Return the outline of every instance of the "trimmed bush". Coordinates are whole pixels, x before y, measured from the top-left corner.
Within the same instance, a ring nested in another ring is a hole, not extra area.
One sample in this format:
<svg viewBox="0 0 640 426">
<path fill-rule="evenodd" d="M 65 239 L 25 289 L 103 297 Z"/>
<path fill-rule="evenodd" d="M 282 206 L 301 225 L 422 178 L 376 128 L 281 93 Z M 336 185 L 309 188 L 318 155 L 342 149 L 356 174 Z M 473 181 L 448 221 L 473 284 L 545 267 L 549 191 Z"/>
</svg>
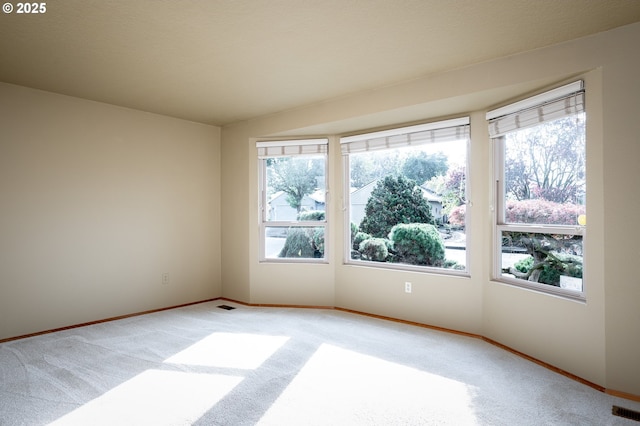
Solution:
<svg viewBox="0 0 640 426">
<path fill-rule="evenodd" d="M 563 262 L 566 262 L 564 266 L 564 271 L 568 276 L 578 278 L 583 278 L 583 265 L 581 257 L 569 254 L 562 254 L 558 256 Z"/>
<path fill-rule="evenodd" d="M 353 245 L 353 242 L 357 233 L 359 232 L 358 225 L 352 222 L 350 224 L 350 242 L 351 240 Z"/>
<path fill-rule="evenodd" d="M 429 224 L 419 223 L 411 224 L 398 224 L 392 228 L 389 237 L 393 244 L 393 249 L 396 255 L 396 261 L 409 264 L 433 266 L 439 267 L 443 266 L 445 259 L 445 249 L 443 241 L 435 226 Z"/>
<path fill-rule="evenodd" d="M 359 251 L 364 259 L 373 261 L 384 262 L 388 256 L 387 241 L 381 238 L 370 238 L 361 242 L 359 246 Z"/>
<path fill-rule="evenodd" d="M 322 258 L 324 255 L 324 228 L 320 227 L 314 228 L 310 228 L 290 227 L 287 236 L 284 246 L 278 256 L 288 258 Z M 299 213 L 297 217 L 298 221 L 325 221 L 325 211 L 313 210 Z"/>
<path fill-rule="evenodd" d="M 312 241 L 304 228 L 290 227 L 284 246 L 278 256 L 282 258 L 313 258 L 315 253 Z"/>
<path fill-rule="evenodd" d="M 369 234 L 364 232 L 357 232 L 353 238 L 352 243 L 352 248 L 355 250 L 359 250 L 360 243 L 364 241 L 373 237 Z"/>
<path fill-rule="evenodd" d="M 542 270 L 538 278 L 538 282 L 556 286 L 560 286 L 560 276 L 565 275 L 577 278 L 582 278 L 582 259 L 578 256 L 568 254 L 554 253 L 553 254 L 557 260 L 545 260 Z M 534 258 L 530 256 L 515 263 L 514 268 L 523 273 L 528 273 L 534 264 Z"/>
<path fill-rule="evenodd" d="M 316 227 L 318 228 L 314 228 L 312 239 L 313 243 L 313 247 L 315 251 L 315 257 L 321 258 L 324 257 L 325 241 L 324 228 L 320 227 Z"/>
<path fill-rule="evenodd" d="M 529 199 L 520 201 L 508 200 L 506 203 L 505 216 L 507 222 L 514 223 L 530 223 L 551 224 L 578 225 L 577 220 L 578 216 L 585 213 L 585 206 L 568 203 L 557 203 L 541 199 Z M 449 223 L 453 225 L 464 225 L 466 210 L 466 205 L 461 205 L 453 208 L 449 215 Z"/>
<path fill-rule="evenodd" d="M 559 286 L 560 278 L 560 272 L 556 269 L 552 268 L 550 265 L 545 263 L 538 279 L 538 282 L 548 284 L 548 285 Z M 520 260 L 514 264 L 514 268 L 521 272 L 526 273 L 531 269 L 534 264 L 534 258 L 530 256 Z"/>
<path fill-rule="evenodd" d="M 512 223 L 529 223 L 552 224 L 577 225 L 577 219 L 579 215 L 585 213 L 585 206 L 568 203 L 558 203 L 541 199 L 526 199 L 528 200 L 516 201 L 509 200 L 506 204 L 505 215 L 506 221 Z"/>
<path fill-rule="evenodd" d="M 297 220 L 302 221 L 324 221 L 326 216 L 325 211 L 316 210 L 312 210 L 310 211 L 300 212 L 297 217 Z"/>
<path fill-rule="evenodd" d="M 464 270 L 465 266 L 458 263 L 457 261 L 449 259 L 446 259 L 443 264 L 443 268 L 449 269 L 460 270 Z"/>
</svg>

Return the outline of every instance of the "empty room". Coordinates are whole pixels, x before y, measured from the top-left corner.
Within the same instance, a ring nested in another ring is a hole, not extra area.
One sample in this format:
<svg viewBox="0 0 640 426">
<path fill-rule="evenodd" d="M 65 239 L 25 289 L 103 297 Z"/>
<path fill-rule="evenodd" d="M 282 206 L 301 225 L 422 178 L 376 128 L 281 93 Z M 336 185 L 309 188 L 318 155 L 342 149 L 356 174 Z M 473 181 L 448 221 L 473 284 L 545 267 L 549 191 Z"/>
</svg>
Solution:
<svg viewBox="0 0 640 426">
<path fill-rule="evenodd" d="M 27 3 L 7 0 L 0 15 L 0 425 L 440 425 L 633 425 L 640 421 L 640 275 L 633 269 L 640 258 L 640 231 L 632 227 L 640 211 L 640 2 L 633 0 L 328 0 L 100 1 L 61 0 Z"/>
</svg>

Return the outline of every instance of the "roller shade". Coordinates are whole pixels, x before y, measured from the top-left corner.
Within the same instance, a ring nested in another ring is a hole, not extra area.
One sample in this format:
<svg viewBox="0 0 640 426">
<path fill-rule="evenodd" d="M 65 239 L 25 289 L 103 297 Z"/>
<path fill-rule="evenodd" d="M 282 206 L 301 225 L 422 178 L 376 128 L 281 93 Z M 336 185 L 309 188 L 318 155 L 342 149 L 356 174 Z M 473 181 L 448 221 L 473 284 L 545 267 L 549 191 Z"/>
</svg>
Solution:
<svg viewBox="0 0 640 426">
<path fill-rule="evenodd" d="M 584 111 L 585 98 L 582 81 L 578 81 L 529 98 L 488 112 L 486 116 L 488 122 L 490 138 L 494 138 L 517 130 L 535 126 L 542 123 L 567 117 Z"/>
<path fill-rule="evenodd" d="M 343 155 L 354 153 L 413 146 L 437 142 L 455 141 L 469 138 L 470 131 L 469 126 L 470 121 L 469 117 L 461 118 L 419 125 L 405 127 L 383 131 L 370 133 L 340 138 L 341 150 Z"/>
<path fill-rule="evenodd" d="M 298 155 L 325 154 L 327 153 L 328 139 L 308 139 L 304 140 L 269 141 L 261 141 L 256 143 L 259 158 L 265 158 Z"/>
</svg>

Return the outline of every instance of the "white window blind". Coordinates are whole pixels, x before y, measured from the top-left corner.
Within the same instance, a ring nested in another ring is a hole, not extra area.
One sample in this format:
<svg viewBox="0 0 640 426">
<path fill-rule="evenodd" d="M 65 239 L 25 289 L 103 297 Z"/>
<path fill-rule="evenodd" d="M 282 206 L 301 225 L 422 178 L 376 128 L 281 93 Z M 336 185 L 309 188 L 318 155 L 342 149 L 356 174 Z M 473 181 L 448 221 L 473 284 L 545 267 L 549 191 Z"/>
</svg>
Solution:
<svg viewBox="0 0 640 426">
<path fill-rule="evenodd" d="M 259 158 L 277 157 L 295 155 L 323 154 L 327 153 L 328 139 L 308 139 L 304 140 L 267 141 L 261 141 L 256 143 Z"/>
<path fill-rule="evenodd" d="M 546 122 L 569 116 L 584 111 L 584 97 L 583 82 L 581 80 L 503 107 L 490 111 L 486 115 L 489 125 L 489 133 L 491 138 L 495 138 L 516 130 L 531 127 Z"/>
<path fill-rule="evenodd" d="M 388 130 L 340 138 L 341 147 L 341 151 L 343 155 L 360 152 L 419 145 L 436 142 L 442 142 L 459 140 L 468 138 L 470 133 L 469 126 L 470 121 L 468 116 L 461 118 Z"/>
</svg>

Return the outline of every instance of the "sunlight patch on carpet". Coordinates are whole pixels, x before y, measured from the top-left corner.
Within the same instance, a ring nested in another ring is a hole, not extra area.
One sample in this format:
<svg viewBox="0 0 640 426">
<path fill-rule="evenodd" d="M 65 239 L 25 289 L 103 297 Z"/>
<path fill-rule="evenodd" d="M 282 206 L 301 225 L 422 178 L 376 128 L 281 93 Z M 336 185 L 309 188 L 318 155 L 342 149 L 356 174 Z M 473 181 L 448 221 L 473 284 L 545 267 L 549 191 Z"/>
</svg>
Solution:
<svg viewBox="0 0 640 426">
<path fill-rule="evenodd" d="M 450 425 L 471 425 L 478 424 L 472 408 L 472 400 L 467 384 L 396 363 L 323 343 L 261 419 L 259 425 L 303 424 L 308 425 L 363 425 L 372 423 L 390 425 L 423 425 L 427 424 Z"/>
<path fill-rule="evenodd" d="M 147 370 L 50 424 L 56 426 L 87 425 L 97 426 L 130 425 L 189 425 L 197 420 L 237 385 L 244 378 L 230 376 L 157 370 Z"/>
<path fill-rule="evenodd" d="M 184 350 L 167 359 L 165 362 L 175 364 L 205 366 L 222 368 L 255 369 L 278 350 L 290 338 L 285 336 L 277 336 L 237 333 L 225 333 L 219 332 L 211 335 L 201 340 Z"/>
</svg>

